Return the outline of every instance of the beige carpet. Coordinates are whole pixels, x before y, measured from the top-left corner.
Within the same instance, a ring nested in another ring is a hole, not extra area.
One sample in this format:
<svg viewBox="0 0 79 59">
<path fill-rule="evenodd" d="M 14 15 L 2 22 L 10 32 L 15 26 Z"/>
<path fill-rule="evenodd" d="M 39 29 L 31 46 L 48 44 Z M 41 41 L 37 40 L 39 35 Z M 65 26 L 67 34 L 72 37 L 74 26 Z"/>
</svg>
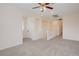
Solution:
<svg viewBox="0 0 79 59">
<path fill-rule="evenodd" d="M 54 39 L 48 40 L 43 39 L 34 41 L 33 41 L 30 39 L 24 39 L 24 41 L 23 45 L 21 45 L 14 47 L 6 49 L 2 51 L 0 51 L 0 55 L 5 56 L 78 56 L 79 54 L 79 41 L 74 41 L 61 39 L 61 36 L 58 37 Z"/>
</svg>

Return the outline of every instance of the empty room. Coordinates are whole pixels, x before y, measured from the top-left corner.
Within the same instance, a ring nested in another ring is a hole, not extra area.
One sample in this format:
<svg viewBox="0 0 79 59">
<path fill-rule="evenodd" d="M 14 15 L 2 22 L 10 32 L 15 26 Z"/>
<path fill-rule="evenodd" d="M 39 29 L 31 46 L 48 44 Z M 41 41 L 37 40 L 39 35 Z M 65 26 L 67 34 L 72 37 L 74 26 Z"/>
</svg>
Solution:
<svg viewBox="0 0 79 59">
<path fill-rule="evenodd" d="M 79 3 L 0 3 L 0 56 L 79 56 Z"/>
</svg>

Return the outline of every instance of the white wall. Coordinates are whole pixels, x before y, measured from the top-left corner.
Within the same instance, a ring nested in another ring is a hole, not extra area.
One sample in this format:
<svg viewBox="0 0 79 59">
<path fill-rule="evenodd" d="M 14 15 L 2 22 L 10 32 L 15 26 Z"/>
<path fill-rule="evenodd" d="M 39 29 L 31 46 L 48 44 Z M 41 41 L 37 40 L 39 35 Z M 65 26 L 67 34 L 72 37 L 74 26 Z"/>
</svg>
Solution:
<svg viewBox="0 0 79 59">
<path fill-rule="evenodd" d="M 63 38 L 66 39 L 79 41 L 79 14 L 72 14 L 70 15 L 65 15 L 63 18 L 64 22 L 63 20 Z"/>
<path fill-rule="evenodd" d="M 9 5 L 4 4 L 0 4 L 0 50 L 14 46 L 21 44 L 22 44 L 22 17 L 20 11 L 16 8 Z"/>
</svg>

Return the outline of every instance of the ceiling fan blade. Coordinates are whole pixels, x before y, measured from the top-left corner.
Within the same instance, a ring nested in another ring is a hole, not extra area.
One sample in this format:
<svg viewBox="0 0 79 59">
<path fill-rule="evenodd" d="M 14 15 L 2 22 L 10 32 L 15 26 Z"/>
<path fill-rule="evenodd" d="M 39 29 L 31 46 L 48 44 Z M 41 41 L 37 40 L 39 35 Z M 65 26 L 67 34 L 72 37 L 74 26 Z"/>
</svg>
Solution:
<svg viewBox="0 0 79 59">
<path fill-rule="evenodd" d="M 45 5 L 49 5 L 51 3 L 45 3 Z"/>
<path fill-rule="evenodd" d="M 41 7 L 39 6 L 35 7 L 31 8 L 34 9 Z"/>
<path fill-rule="evenodd" d="M 46 6 L 46 8 L 50 9 L 54 9 L 52 7 Z"/>
<path fill-rule="evenodd" d="M 51 3 L 39 3 L 37 4 L 41 5 L 44 4 L 42 5 L 47 5 Z"/>
<path fill-rule="evenodd" d="M 40 5 L 43 3 L 38 3 Z"/>
</svg>

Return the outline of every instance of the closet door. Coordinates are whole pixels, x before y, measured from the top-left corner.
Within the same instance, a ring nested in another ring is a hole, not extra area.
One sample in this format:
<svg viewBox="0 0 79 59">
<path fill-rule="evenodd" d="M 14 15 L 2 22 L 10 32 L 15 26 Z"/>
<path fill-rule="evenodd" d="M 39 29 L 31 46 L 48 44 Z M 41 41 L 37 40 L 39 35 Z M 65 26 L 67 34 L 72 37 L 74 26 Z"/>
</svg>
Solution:
<svg viewBox="0 0 79 59">
<path fill-rule="evenodd" d="M 42 37 L 43 39 L 47 39 L 47 35 L 48 25 L 48 21 L 46 20 L 42 20 Z"/>
<path fill-rule="evenodd" d="M 31 17 L 32 18 L 28 18 L 27 20 L 27 24 L 26 28 L 27 26 L 27 31 L 28 33 L 27 34 L 29 37 L 30 38 L 33 40 L 37 40 L 41 38 L 41 20 L 40 19 Z"/>
<path fill-rule="evenodd" d="M 41 39 L 41 35 L 42 37 L 41 32 L 41 20 L 38 18 L 34 18 L 32 21 L 32 22 L 31 26 L 32 24 L 31 35 L 32 40 L 36 40 Z"/>
<path fill-rule="evenodd" d="M 30 30 L 29 26 L 30 22 L 29 19 L 24 19 L 24 25 L 23 36 L 25 38 L 30 38 Z"/>
</svg>

